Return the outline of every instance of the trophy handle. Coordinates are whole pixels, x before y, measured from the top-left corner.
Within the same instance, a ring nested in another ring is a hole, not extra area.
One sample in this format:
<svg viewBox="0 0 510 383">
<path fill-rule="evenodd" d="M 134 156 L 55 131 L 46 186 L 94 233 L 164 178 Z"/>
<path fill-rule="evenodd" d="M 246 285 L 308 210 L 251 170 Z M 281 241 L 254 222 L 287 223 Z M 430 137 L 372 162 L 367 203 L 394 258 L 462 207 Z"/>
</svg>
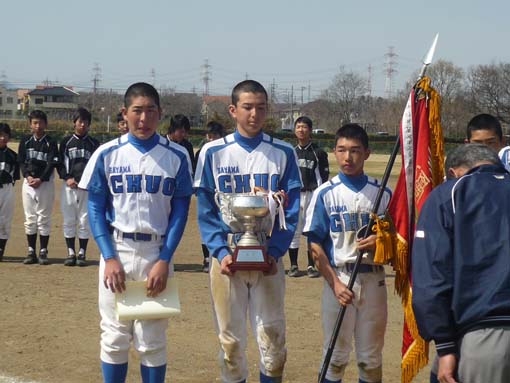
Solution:
<svg viewBox="0 0 510 383">
<path fill-rule="evenodd" d="M 221 211 L 220 194 L 222 193 L 218 192 L 215 192 L 214 199 L 217 206 L 220 210 Z"/>
</svg>

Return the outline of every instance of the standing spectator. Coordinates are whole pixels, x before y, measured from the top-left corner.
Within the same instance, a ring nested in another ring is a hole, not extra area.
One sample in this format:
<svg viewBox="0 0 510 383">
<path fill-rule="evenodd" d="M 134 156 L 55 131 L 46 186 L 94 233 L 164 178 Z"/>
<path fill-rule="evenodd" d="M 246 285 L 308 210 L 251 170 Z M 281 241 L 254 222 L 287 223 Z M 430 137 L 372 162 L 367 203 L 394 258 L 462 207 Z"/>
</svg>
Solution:
<svg viewBox="0 0 510 383">
<path fill-rule="evenodd" d="M 291 278 L 299 275 L 298 260 L 298 254 L 301 237 L 306 216 L 306 212 L 314 190 L 323 183 L 327 181 L 329 177 L 329 165 L 327 153 L 312 142 L 311 136 L 313 127 L 312 120 L 305 116 L 297 118 L 294 124 L 294 130 L 298 143 L 295 148 L 298 160 L 303 185 L 300 196 L 300 204 L 299 223 L 289 249 L 289 256 L 291 265 L 288 274 Z M 316 278 L 320 275 L 314 264 L 309 245 L 307 251 L 308 262 L 307 273 L 310 278 Z"/>
<path fill-rule="evenodd" d="M 121 135 L 127 133 L 129 130 L 127 123 L 127 121 L 125 121 L 122 112 L 119 112 L 117 115 L 117 126 L 118 130 Z"/>
<path fill-rule="evenodd" d="M 20 179 L 19 172 L 19 166 L 16 152 L 8 148 L 7 145 L 11 137 L 11 130 L 9 125 L 5 123 L 0 123 L 0 261 L 3 260 L 6 244 L 9 238 L 15 203 L 15 198 L 14 185 L 15 181 Z"/>
<path fill-rule="evenodd" d="M 211 121 L 207 123 L 207 131 L 205 139 L 205 143 L 210 142 L 220 138 L 224 137 L 225 133 L 225 129 L 223 125 L 215 121 Z M 203 272 L 207 273 L 209 272 L 210 262 L 209 251 L 206 245 L 203 243 L 201 244 L 203 255 Z M 196 167 L 198 160 L 200 154 L 201 148 L 196 152 L 193 164 Z M 195 173 L 196 168 L 193 168 L 193 173 Z"/>
<path fill-rule="evenodd" d="M 78 183 L 80 182 L 83 171 L 92 154 L 99 146 L 99 142 L 88 135 L 92 117 L 90 112 L 84 108 L 78 108 L 73 115 L 74 134 L 63 138 L 59 149 L 61 162 L 59 169 L 59 173 L 64 182 L 62 186 L 61 197 L 61 206 L 63 218 L 63 230 L 68 252 L 64 265 L 69 266 L 77 265 L 82 266 L 86 266 L 86 253 L 89 235 L 89 229 L 87 205 L 88 202 L 87 191 L 78 188 Z M 78 225 L 79 251 L 77 257 L 75 251 L 75 240 Z"/>
<path fill-rule="evenodd" d="M 171 118 L 169 127 L 168 129 L 167 138 L 172 141 L 184 147 L 188 152 L 192 167 L 193 170 L 196 166 L 194 163 L 195 156 L 193 146 L 191 142 L 187 140 L 188 135 L 191 128 L 189 119 L 185 116 L 181 114 L 177 114 Z"/>
<path fill-rule="evenodd" d="M 22 138 L 19 144 L 18 156 L 21 172 L 24 178 L 22 190 L 22 197 L 25 216 L 25 229 L 28 245 L 28 254 L 23 264 L 32 264 L 37 263 L 36 248 L 37 232 L 39 232 L 40 240 L 39 265 L 48 265 L 48 247 L 51 225 L 51 216 L 54 200 L 54 168 L 59 165 L 58 143 L 45 133 L 48 122 L 44 111 L 34 110 L 28 116 L 32 134 Z"/>
</svg>

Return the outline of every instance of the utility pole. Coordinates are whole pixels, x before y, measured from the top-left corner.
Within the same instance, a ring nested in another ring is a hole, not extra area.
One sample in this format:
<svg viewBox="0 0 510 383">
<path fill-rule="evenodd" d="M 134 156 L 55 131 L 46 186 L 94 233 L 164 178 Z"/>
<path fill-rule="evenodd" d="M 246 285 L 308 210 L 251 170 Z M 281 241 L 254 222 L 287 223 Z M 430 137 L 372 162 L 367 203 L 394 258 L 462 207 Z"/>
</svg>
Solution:
<svg viewBox="0 0 510 383">
<path fill-rule="evenodd" d="M 301 103 L 303 106 L 304 102 L 304 91 L 306 88 L 305 86 L 301 86 Z"/>
<path fill-rule="evenodd" d="M 311 86 L 309 82 L 308 89 L 308 95 L 307 100 L 308 98 L 308 104 L 311 100 Z"/>
<path fill-rule="evenodd" d="M 93 76 L 92 81 L 93 87 L 92 110 L 95 110 L 96 97 L 98 89 L 98 86 L 101 80 L 101 69 L 98 63 L 96 62 L 93 67 L 92 72 L 93 70 Z"/>
<path fill-rule="evenodd" d="M 6 87 L 7 85 L 7 77 L 4 70 L 2 70 L 0 77 L 0 86 Z"/>
<path fill-rule="evenodd" d="M 293 107 L 294 99 L 294 93 L 293 84 L 291 87 L 290 103 L 291 109 L 291 113 L 290 117 L 291 125 L 293 124 L 294 120 L 294 111 Z"/>
<path fill-rule="evenodd" d="M 248 80 L 249 79 L 249 75 L 248 72 L 245 72 L 245 80 Z"/>
<path fill-rule="evenodd" d="M 205 59 L 203 64 L 201 68 L 202 68 L 202 80 L 204 84 L 204 91 L 203 95 L 208 97 L 209 93 L 209 84 L 211 80 L 211 73 L 210 71 L 211 65 L 209 65 L 208 59 Z"/>
<path fill-rule="evenodd" d="M 394 75 L 398 72 L 396 68 L 397 64 L 396 59 L 399 56 L 395 53 L 394 46 L 389 46 L 388 49 L 388 53 L 385 54 L 386 61 L 385 66 L 385 73 L 386 77 L 385 92 L 388 99 L 393 96 L 393 81 Z"/>
</svg>

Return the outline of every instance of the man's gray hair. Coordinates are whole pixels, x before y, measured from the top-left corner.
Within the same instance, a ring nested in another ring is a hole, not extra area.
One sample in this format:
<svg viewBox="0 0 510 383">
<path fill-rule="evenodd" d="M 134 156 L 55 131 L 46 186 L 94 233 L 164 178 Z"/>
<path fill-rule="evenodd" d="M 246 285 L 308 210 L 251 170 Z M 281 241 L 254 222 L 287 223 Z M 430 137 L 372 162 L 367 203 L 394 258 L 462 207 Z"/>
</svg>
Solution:
<svg viewBox="0 0 510 383">
<path fill-rule="evenodd" d="M 446 171 L 451 168 L 459 168 L 461 167 L 469 169 L 477 166 L 481 163 L 488 163 L 496 165 L 501 163 L 501 162 L 496 152 L 488 146 L 481 144 L 464 144 L 453 149 L 448 155 L 445 164 Z"/>
</svg>

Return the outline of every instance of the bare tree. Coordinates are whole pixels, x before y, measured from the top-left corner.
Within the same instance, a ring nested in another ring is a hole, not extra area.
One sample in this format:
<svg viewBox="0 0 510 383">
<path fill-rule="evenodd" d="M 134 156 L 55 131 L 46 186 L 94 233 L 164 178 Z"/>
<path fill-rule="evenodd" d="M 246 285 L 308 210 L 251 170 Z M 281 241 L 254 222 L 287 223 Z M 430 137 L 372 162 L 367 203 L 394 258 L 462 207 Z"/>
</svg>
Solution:
<svg viewBox="0 0 510 383">
<path fill-rule="evenodd" d="M 358 102 L 361 96 L 365 95 L 368 91 L 367 79 L 352 71 L 347 71 L 344 67 L 340 67 L 339 73 L 334 77 L 332 83 L 323 93 L 322 97 L 335 105 L 335 109 L 340 117 L 340 125 L 352 121 L 350 120 L 360 113 L 361 103 Z"/>
<path fill-rule="evenodd" d="M 471 68 L 468 75 L 470 99 L 474 108 L 478 112 L 482 112 L 489 113 L 494 115 L 503 122 L 510 123 L 510 63 L 501 63 L 497 64 L 493 63 L 488 65 L 479 65 Z"/>
</svg>

